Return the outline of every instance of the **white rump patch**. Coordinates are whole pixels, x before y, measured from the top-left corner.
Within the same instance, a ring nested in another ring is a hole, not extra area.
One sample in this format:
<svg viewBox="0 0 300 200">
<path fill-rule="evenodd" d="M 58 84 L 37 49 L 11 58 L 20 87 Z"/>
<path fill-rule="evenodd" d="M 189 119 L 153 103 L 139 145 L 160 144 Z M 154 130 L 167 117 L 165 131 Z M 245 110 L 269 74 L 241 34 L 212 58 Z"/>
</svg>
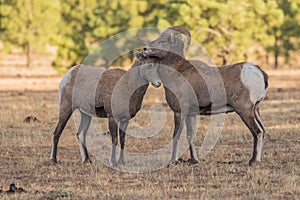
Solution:
<svg viewBox="0 0 300 200">
<path fill-rule="evenodd" d="M 254 104 L 259 101 L 263 100 L 266 94 L 265 84 L 264 79 L 263 73 L 252 63 L 246 62 L 248 63 L 244 63 L 242 68 L 241 75 L 241 80 L 245 86 L 249 89 L 250 97 L 250 98 L 253 103 Z"/>
<path fill-rule="evenodd" d="M 77 66 L 73 66 L 72 68 L 68 70 L 66 74 L 65 74 L 60 82 L 59 87 L 58 94 L 59 98 L 59 102 L 61 102 L 61 98 L 62 90 L 65 86 L 67 83 L 71 81 L 71 73 L 75 68 Z"/>
</svg>

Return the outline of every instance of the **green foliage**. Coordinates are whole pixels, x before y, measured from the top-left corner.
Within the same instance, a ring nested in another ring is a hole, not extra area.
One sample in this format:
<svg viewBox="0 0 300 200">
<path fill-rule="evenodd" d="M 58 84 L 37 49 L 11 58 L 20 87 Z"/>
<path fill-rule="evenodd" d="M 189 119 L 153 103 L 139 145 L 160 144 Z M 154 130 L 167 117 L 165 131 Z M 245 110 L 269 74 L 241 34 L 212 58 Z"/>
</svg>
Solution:
<svg viewBox="0 0 300 200">
<path fill-rule="evenodd" d="M 277 26 L 280 27 L 282 20 L 281 12 L 277 7 L 276 2 L 269 1 L 267 2 L 260 0 L 246 0 L 242 2 L 238 0 L 233 0 L 229 1 L 190 1 L 187 3 L 181 3 L 178 5 L 172 7 L 180 12 L 173 24 L 183 24 L 192 30 L 193 38 L 205 47 L 213 58 L 221 57 L 221 59 L 218 63 L 224 64 L 228 63 L 241 61 L 246 59 L 248 54 L 251 53 L 251 47 L 258 45 L 262 45 L 266 47 L 273 45 L 272 40 L 268 34 L 269 29 Z"/>
<path fill-rule="evenodd" d="M 33 0 L 1 0 L 1 39 L 4 43 L 7 48 L 12 45 L 16 45 L 22 47 L 28 56 L 27 66 L 31 65 L 30 64 L 30 56 L 31 52 L 39 52 L 44 51 L 45 45 L 55 41 L 55 37 L 58 31 L 57 24 L 60 19 L 60 4 L 58 0 L 47 1 Z"/>
<path fill-rule="evenodd" d="M 85 17 L 86 11 L 94 8 L 96 2 L 92 0 L 59 0 L 61 7 L 61 12 L 60 14 L 62 21 L 58 24 L 59 28 L 59 37 L 57 42 L 58 46 L 57 58 L 54 62 L 53 65 L 58 68 L 62 67 L 63 68 L 68 68 L 81 62 L 83 57 L 86 56 L 88 51 L 85 38 L 85 32 L 83 24 L 86 22 Z"/>
<path fill-rule="evenodd" d="M 290 52 L 298 50 L 300 42 L 300 30 L 299 26 L 300 16 L 300 0 L 246 0 L 242 1 L 236 0 L 213 0 L 209 1 L 199 0 L 156 0 L 152 1 L 140 0 L 131 1 L 127 0 L 120 1 L 116 0 L 54 0 L 50 1 L 30 0 L 1 0 L 1 16 L 0 39 L 5 46 L 14 45 L 22 47 L 25 52 L 41 52 L 45 49 L 45 45 L 50 43 L 58 46 L 57 58 L 53 64 L 57 67 L 68 68 L 75 64 L 81 63 L 88 53 L 93 49 L 93 45 L 123 31 L 136 28 L 151 27 L 165 28 L 174 25 L 183 25 L 191 30 L 192 38 L 204 47 L 218 64 L 223 64 L 241 61 L 261 55 L 258 49 L 262 49 L 269 54 L 273 54 L 275 59 L 275 65 L 278 65 L 278 56 L 284 56 L 287 62 L 290 57 Z M 118 51 L 119 46 L 115 44 L 115 49 L 104 48 L 95 53 L 95 59 L 91 58 L 91 64 L 99 63 L 96 53 L 103 56 L 101 65 L 106 65 L 112 51 Z M 124 56 L 118 61 L 122 62 L 128 58 Z M 124 39 L 123 43 L 128 42 Z"/>
<path fill-rule="evenodd" d="M 292 51 L 299 49 L 300 39 L 300 1 L 298 0 L 278 0 L 278 3 L 280 7 L 284 13 L 284 22 L 282 26 L 281 26 L 279 30 L 280 30 L 278 37 L 281 42 L 282 48 L 278 49 L 284 54 L 286 61 L 286 63 L 289 59 L 289 52 Z"/>
</svg>

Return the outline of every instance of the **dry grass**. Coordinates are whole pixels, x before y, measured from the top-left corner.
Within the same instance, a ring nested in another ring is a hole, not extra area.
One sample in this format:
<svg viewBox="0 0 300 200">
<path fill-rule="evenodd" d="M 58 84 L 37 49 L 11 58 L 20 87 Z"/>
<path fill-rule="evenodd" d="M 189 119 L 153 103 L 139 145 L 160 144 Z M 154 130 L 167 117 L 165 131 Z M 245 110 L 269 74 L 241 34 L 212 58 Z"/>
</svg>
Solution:
<svg viewBox="0 0 300 200">
<path fill-rule="evenodd" d="M 271 73 L 270 82 L 270 87 L 267 98 L 261 106 L 262 118 L 265 124 L 267 131 L 261 164 L 249 168 L 248 164 L 252 151 L 252 136 L 238 117 L 234 114 L 228 114 L 221 137 L 216 146 L 199 164 L 191 166 L 185 163 L 151 172 L 145 173 L 128 173 L 110 169 L 93 157 L 93 164 L 81 164 L 79 152 L 75 135 L 76 131 L 74 121 L 69 122 L 60 140 L 58 156 L 59 165 L 52 165 L 49 161 L 52 134 L 57 120 L 58 109 L 57 96 L 56 92 L 0 92 L 0 113 L 1 117 L 0 126 L 0 189 L 7 190 L 10 183 L 15 183 L 19 187 L 26 189 L 28 193 L 16 194 L 0 193 L 0 199 L 54 199 L 55 195 L 48 193 L 54 190 L 70 191 L 66 199 L 156 199 L 160 198 L 167 199 L 279 199 L 287 198 L 294 199 L 300 199 L 300 132 L 299 128 L 300 114 L 300 84 L 299 75 L 282 75 Z M 150 151 L 154 149 L 158 149 L 170 141 L 173 124 L 170 116 L 164 130 L 150 138 L 136 138 L 132 136 L 127 137 L 126 148 L 130 151 Z M 195 144 L 199 147 L 203 140 L 209 119 L 205 117 L 201 117 Z M 144 108 L 134 121 L 142 126 L 150 122 L 146 110 L 150 105 L 150 94 L 145 101 Z M 28 116 L 34 116 L 38 118 L 39 122 L 24 123 L 23 120 Z M 187 151 L 183 156 L 185 160 L 190 156 Z M 160 90 L 152 91 L 161 95 Z M 156 98 L 155 102 L 159 102 L 162 98 Z M 105 120 L 100 120 L 105 128 Z M 108 142 L 110 137 L 106 136 Z M 185 138 L 185 133 L 181 136 Z"/>
</svg>

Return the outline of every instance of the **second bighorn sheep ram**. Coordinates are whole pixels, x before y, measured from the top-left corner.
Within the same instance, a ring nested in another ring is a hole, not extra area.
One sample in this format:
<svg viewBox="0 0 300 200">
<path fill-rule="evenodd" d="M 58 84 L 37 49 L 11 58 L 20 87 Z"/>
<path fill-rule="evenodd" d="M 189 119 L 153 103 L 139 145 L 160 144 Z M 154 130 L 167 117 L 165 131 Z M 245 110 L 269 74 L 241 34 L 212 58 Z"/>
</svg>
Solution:
<svg viewBox="0 0 300 200">
<path fill-rule="evenodd" d="M 196 115 L 208 115 L 235 111 L 250 130 L 254 138 L 254 142 L 252 158 L 249 162 L 250 165 L 261 160 L 261 154 L 265 129 L 260 118 L 259 105 L 266 95 L 268 84 L 268 75 L 256 65 L 246 62 L 220 67 L 211 67 L 204 63 L 199 61 L 192 61 L 184 59 L 184 43 L 181 38 L 181 34 L 187 35 L 187 49 L 190 43 L 190 32 L 185 27 L 179 26 L 174 26 L 168 28 L 162 32 L 158 38 L 150 42 L 144 47 L 143 54 L 148 57 L 155 57 L 159 63 L 160 67 L 159 71 L 165 90 L 166 99 L 174 114 L 175 127 L 173 135 L 173 149 L 171 163 L 178 162 L 177 148 L 178 140 L 182 131 L 182 121 L 186 124 L 188 140 L 190 148 L 191 158 L 191 163 L 197 163 L 198 159 L 196 153 L 193 142 L 196 131 Z M 170 66 L 168 68 L 161 66 Z"/>
<path fill-rule="evenodd" d="M 53 134 L 53 142 L 51 155 L 50 159 L 56 164 L 58 142 L 62 132 L 67 122 L 74 111 L 78 109 L 81 115 L 81 120 L 77 134 L 82 162 L 90 161 L 86 147 L 86 134 L 91 121 L 91 117 L 95 117 L 108 118 L 109 124 L 109 128 L 112 138 L 112 151 L 110 161 L 111 166 L 121 165 L 124 164 L 123 155 L 125 140 L 125 133 L 129 120 L 134 117 L 141 107 L 143 98 L 150 82 L 155 87 L 159 87 L 161 83 L 156 65 L 148 64 L 150 59 L 146 60 L 141 53 L 135 51 L 136 60 L 131 69 L 127 72 L 121 69 L 108 69 L 106 70 L 95 67 L 80 65 L 71 68 L 63 78 L 60 84 L 59 89 L 60 106 L 59 111 L 59 119 L 55 130 Z M 118 161 L 116 163 L 116 146 L 118 142 L 118 131 L 119 133 L 121 150 Z"/>
</svg>

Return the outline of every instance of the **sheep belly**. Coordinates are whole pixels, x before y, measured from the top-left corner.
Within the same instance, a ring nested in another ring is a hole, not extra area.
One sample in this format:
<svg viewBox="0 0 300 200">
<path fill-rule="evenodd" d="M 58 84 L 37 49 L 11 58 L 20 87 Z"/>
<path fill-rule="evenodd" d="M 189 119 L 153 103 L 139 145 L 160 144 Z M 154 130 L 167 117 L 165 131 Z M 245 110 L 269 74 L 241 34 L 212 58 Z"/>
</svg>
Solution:
<svg viewBox="0 0 300 200">
<path fill-rule="evenodd" d="M 263 73 L 253 64 L 251 63 L 244 63 L 242 68 L 241 75 L 241 80 L 244 85 L 248 88 L 250 96 L 251 102 L 254 104 L 259 101 L 263 100 L 266 94 L 266 91 L 265 86 Z"/>
</svg>

